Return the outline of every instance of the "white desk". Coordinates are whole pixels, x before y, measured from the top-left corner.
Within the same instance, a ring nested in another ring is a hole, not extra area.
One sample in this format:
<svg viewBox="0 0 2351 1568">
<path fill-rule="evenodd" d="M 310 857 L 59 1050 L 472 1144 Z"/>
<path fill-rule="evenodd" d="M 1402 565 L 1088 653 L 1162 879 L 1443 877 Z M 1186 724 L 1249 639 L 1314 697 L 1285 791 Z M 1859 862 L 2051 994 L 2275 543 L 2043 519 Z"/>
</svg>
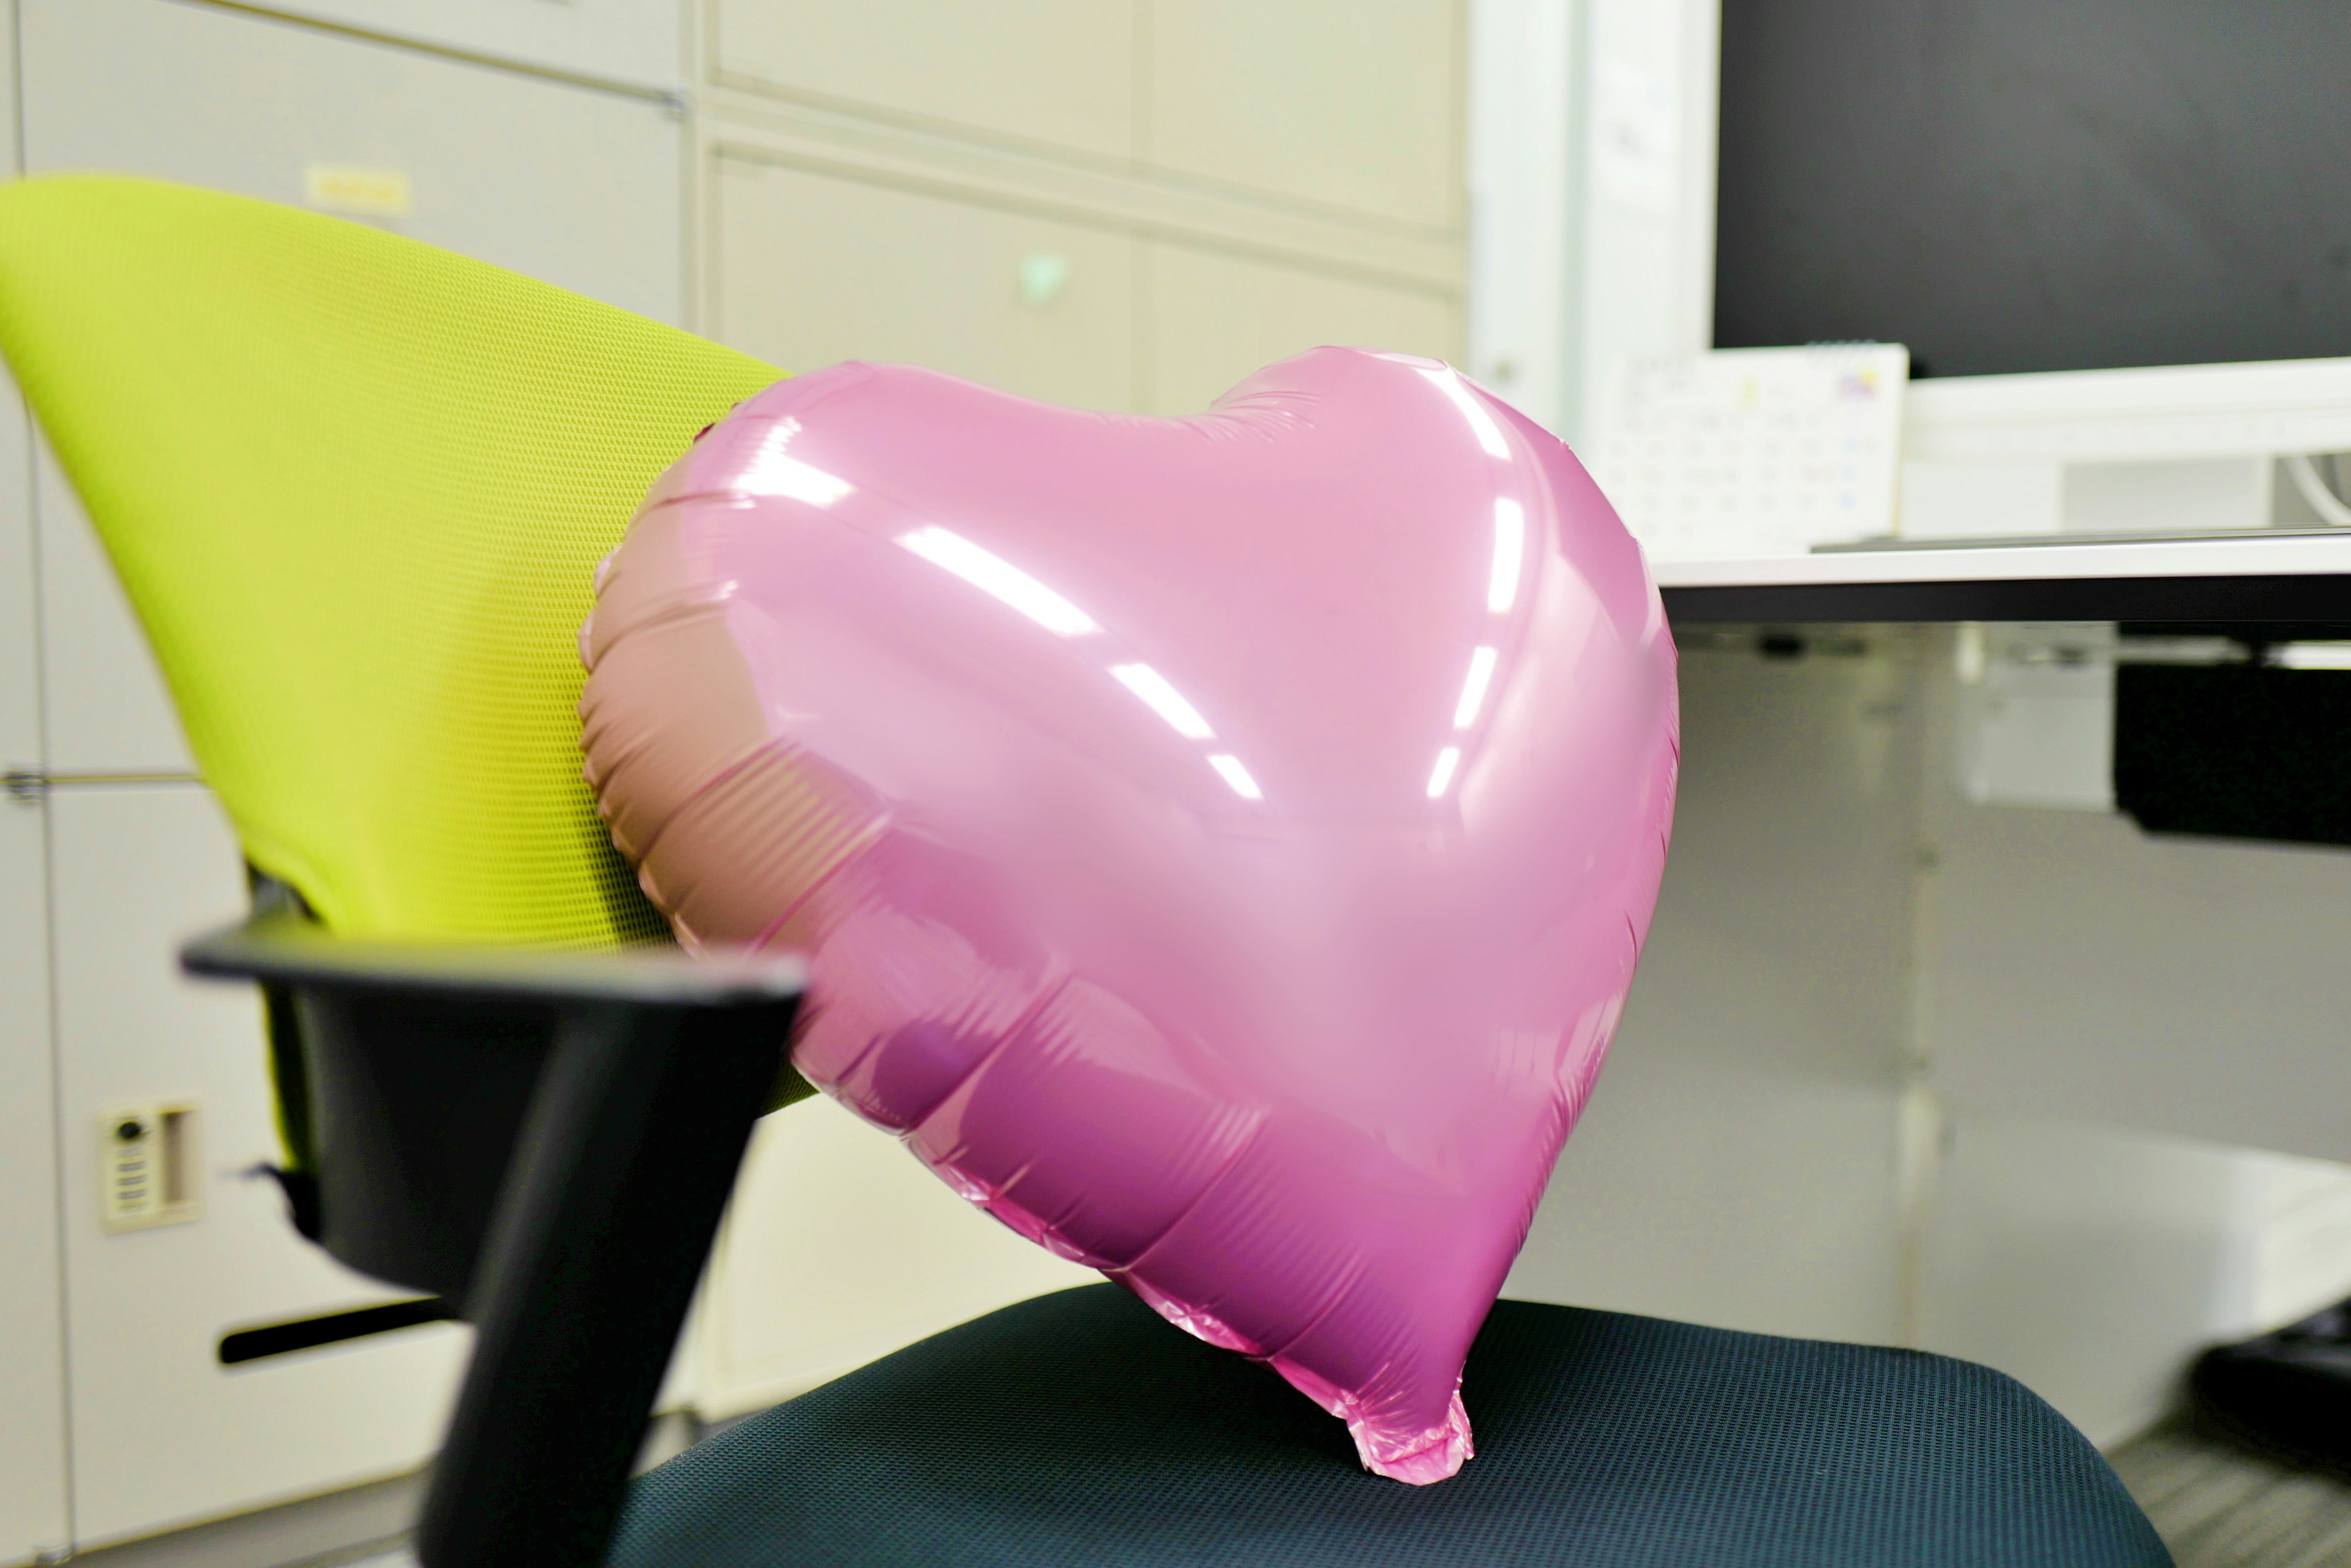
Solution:
<svg viewBox="0 0 2351 1568">
<path fill-rule="evenodd" d="M 1730 622 L 2168 621 L 2173 622 L 2318 621 L 2351 619 L 2351 529 L 2339 536 L 2305 534 L 2150 542 L 2064 539 L 2043 544 L 1905 546 L 1755 559 L 1664 560 L 1653 567 L 1672 621 L 1684 624 Z"/>
</svg>

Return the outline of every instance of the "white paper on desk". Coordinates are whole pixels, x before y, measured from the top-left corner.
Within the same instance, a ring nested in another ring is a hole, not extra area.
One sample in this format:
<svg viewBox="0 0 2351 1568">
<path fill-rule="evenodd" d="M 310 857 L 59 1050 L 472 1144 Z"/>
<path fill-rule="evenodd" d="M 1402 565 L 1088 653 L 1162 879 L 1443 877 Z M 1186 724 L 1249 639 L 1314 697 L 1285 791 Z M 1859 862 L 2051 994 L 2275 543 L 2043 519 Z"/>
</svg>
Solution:
<svg viewBox="0 0 2351 1568">
<path fill-rule="evenodd" d="M 1739 558 L 1802 554 L 1813 545 L 1887 534 L 1893 528 L 1908 350 L 1900 345 L 1855 344 L 1802 348 L 1723 350 L 1682 357 L 1621 361 L 1611 370 L 1592 470 L 1627 526 L 1654 559 Z"/>
</svg>

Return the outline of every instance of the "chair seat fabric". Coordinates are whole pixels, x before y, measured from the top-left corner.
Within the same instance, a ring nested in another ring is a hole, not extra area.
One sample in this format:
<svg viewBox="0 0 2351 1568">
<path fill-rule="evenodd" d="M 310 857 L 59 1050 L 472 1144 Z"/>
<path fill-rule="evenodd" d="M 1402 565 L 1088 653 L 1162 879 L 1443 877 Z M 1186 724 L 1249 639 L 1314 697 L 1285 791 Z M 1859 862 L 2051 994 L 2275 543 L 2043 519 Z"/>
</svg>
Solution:
<svg viewBox="0 0 2351 1568">
<path fill-rule="evenodd" d="M 1477 1423 L 1478 1453 L 1456 1479 L 1415 1489 L 1364 1473 L 1343 1428 L 1261 1366 L 1176 1333 L 1123 1291 L 1104 1284 L 1033 1299 L 933 1337 L 729 1429 L 639 1479 L 609 1560 L 613 1568 L 736 1568 L 862 1564 L 1349 1564 L 1740 1565 L 2153 1568 L 2172 1560 L 2102 1456 L 2056 1413 L 2012 1379 L 1980 1366 L 1920 1353 L 1774 1338 L 1596 1311 L 1501 1301 L 1470 1354 L 1463 1394 Z"/>
</svg>

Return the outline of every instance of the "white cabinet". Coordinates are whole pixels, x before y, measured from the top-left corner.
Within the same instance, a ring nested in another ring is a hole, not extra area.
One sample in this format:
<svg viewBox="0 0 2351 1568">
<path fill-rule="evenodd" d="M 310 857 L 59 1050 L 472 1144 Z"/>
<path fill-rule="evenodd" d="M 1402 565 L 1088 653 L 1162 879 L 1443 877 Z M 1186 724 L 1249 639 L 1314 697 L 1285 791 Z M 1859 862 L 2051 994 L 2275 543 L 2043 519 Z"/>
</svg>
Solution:
<svg viewBox="0 0 2351 1568">
<path fill-rule="evenodd" d="M 1901 654 L 1765 662 L 1745 647 L 1716 647 L 1700 632 L 1681 639 L 1682 758 L 1670 858 L 1622 1027 L 1585 1113 L 1569 1139 L 1503 1293 L 1769 1333 L 1886 1343 L 1903 1336 L 1896 1123 L 1909 968 L 1907 936 L 1921 734 Z"/>
<path fill-rule="evenodd" d="M 25 151 L 28 172 L 106 170 L 137 173 L 302 204 L 313 166 L 381 170 L 405 177 L 412 207 L 372 221 L 664 320 L 682 316 L 680 125 L 659 105 L 218 9 L 152 0 L 22 0 Z M 54 464 L 45 464 L 39 493 L 41 582 L 48 705 L 47 768 L 54 772 L 188 772 L 193 768 L 161 681 L 99 549 Z"/>
<path fill-rule="evenodd" d="M 1267 364 L 1322 344 L 1365 347 L 1453 361 L 1459 357 L 1461 331 L 1459 303 L 1445 294 L 1348 278 L 1212 250 L 1159 243 L 1150 252 L 1149 391 L 1144 411 L 1163 414 L 1196 413 L 1248 374 Z"/>
<path fill-rule="evenodd" d="M 1055 402 L 1117 411 L 1134 407 L 1134 240 L 1112 229 L 1055 221 L 982 204 L 859 183 L 727 155 L 714 169 L 712 323 L 716 336 L 737 348 L 798 373 L 848 359 L 912 361 Z"/>
<path fill-rule="evenodd" d="M 730 85 L 828 104 L 857 104 L 913 120 L 1123 160 L 1133 152 L 1137 9 L 1145 0 L 994 0 L 988 5 L 943 4 L 932 0 L 716 0 L 712 59 L 718 79 Z"/>
<path fill-rule="evenodd" d="M 245 0 L 255 10 L 274 12 L 541 70 L 670 91 L 682 82 L 683 0 Z"/>
<path fill-rule="evenodd" d="M 1101 1277 L 1023 1239 L 954 1194 L 889 1135 L 819 1096 L 771 1115 L 759 1124 L 705 1286 L 693 1340 L 697 1401 L 705 1416 L 726 1416 L 789 1397 L 890 1351 L 1001 1306 L 1053 1290 L 1099 1281 Z"/>
<path fill-rule="evenodd" d="M 248 1173 L 278 1157 L 257 998 L 251 987 L 197 985 L 176 973 L 175 946 L 193 932 L 239 917 L 246 903 L 240 856 L 211 795 L 196 785 L 60 789 L 50 795 L 60 1123 L 76 1534 L 88 1544 L 411 1469 L 426 1458 L 439 1437 L 468 1338 L 461 1328 L 436 1324 L 224 1368 L 217 1345 L 227 1331 L 302 1319 L 393 1298 L 397 1293 L 340 1267 L 291 1229 L 274 1184 Z M 163 1101 L 195 1108 L 187 1180 L 201 1211 L 187 1223 L 110 1233 L 100 1224 L 100 1120 L 111 1107 Z"/>
<path fill-rule="evenodd" d="M 1462 65 L 1466 46 L 1464 6 L 1430 0 L 1154 0 L 1150 24 L 1147 162 L 1155 167 L 1256 189 L 1302 203 L 1329 205 L 1431 228 L 1458 227 L 1463 158 Z"/>
</svg>

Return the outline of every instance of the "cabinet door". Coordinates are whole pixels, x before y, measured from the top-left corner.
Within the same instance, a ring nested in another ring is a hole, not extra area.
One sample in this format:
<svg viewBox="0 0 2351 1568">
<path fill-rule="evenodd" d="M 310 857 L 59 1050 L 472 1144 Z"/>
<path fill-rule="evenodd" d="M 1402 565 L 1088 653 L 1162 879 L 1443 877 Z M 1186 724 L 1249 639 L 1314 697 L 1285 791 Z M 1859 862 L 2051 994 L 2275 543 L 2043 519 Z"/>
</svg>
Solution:
<svg viewBox="0 0 2351 1568">
<path fill-rule="evenodd" d="M 683 77 L 681 0 L 244 0 L 254 10 L 280 13 L 550 71 L 664 90 L 676 89 Z"/>
<path fill-rule="evenodd" d="M 730 85 L 853 106 L 1122 159 L 1132 152 L 1136 34 L 1134 0 L 992 0 L 988 5 L 939 4 L 935 0 L 717 0 L 713 47 L 714 68 Z"/>
<path fill-rule="evenodd" d="M 1134 241 L 1121 234 L 723 155 L 714 167 L 716 279 L 711 292 L 716 334 L 731 345 L 797 373 L 850 359 L 917 363 L 1055 402 L 1100 409 L 1132 409 Z"/>
<path fill-rule="evenodd" d="M 7 1347 L 0 1356 L 0 1562 L 13 1563 L 63 1545 L 68 1540 L 64 1344 L 59 1311 L 54 1102 L 50 1045 L 42 807 L 0 800 L 0 1344 Z M 0 506 L 0 517 L 21 528 L 20 508 Z M 0 637 L 12 634 L 18 623 L 0 616 Z M 0 589 L 19 586 L 0 577 Z"/>
<path fill-rule="evenodd" d="M 296 203 L 305 202 L 313 166 L 382 170 L 405 177 L 412 207 L 371 221 L 663 319 L 681 316 L 680 127 L 656 105 L 219 9 L 151 0 L 21 0 L 26 159 L 30 172 L 110 169 Z M 50 768 L 63 772 L 187 771 L 192 765 L 151 658 L 85 521 L 52 464 L 42 476 L 40 511 Z"/>
<path fill-rule="evenodd" d="M 231 1330 L 296 1321 L 396 1298 L 396 1293 L 337 1264 L 294 1232 L 274 1186 L 252 1168 L 278 1157 L 257 996 L 250 987 L 194 984 L 177 974 L 174 947 L 193 932 L 238 917 L 246 903 L 240 858 L 212 796 L 195 785 L 62 789 L 50 795 L 59 1081 L 75 1523 L 83 1543 L 110 1540 L 413 1469 L 437 1445 L 468 1340 L 466 1330 L 439 1323 L 225 1367 L 218 1343 Z M 200 1203 L 197 1218 L 152 1228 L 110 1231 L 102 1225 L 101 1153 L 110 1112 L 157 1103 L 194 1107 L 183 1179 Z"/>
<path fill-rule="evenodd" d="M 1458 358 L 1461 334 L 1460 307 L 1452 297 L 1353 279 L 1174 244 L 1158 244 L 1150 253 L 1149 413 L 1166 414 L 1196 413 L 1255 370 L 1312 347 L 1328 344 L 1370 348 L 1452 361 Z"/>
<path fill-rule="evenodd" d="M 0 770 L 37 769 L 43 763 L 40 707 L 35 533 L 33 528 L 31 435 L 27 414 L 12 383 L 0 374 Z M 0 69 L 5 69 L 5 41 L 0 39 Z"/>
<path fill-rule="evenodd" d="M 729 1416 L 785 1399 L 920 1338 L 1019 1300 L 1101 1278 L 1015 1235 L 952 1192 L 888 1134 L 820 1096 L 768 1116 L 757 1130 L 705 1288 L 695 1333 L 697 1396 L 705 1416 Z"/>
<path fill-rule="evenodd" d="M 1460 5 L 1432 0 L 1155 0 L 1151 26 L 1146 162 L 1160 167 L 1428 227 L 1458 228 L 1463 142 L 1464 23 Z"/>
</svg>

